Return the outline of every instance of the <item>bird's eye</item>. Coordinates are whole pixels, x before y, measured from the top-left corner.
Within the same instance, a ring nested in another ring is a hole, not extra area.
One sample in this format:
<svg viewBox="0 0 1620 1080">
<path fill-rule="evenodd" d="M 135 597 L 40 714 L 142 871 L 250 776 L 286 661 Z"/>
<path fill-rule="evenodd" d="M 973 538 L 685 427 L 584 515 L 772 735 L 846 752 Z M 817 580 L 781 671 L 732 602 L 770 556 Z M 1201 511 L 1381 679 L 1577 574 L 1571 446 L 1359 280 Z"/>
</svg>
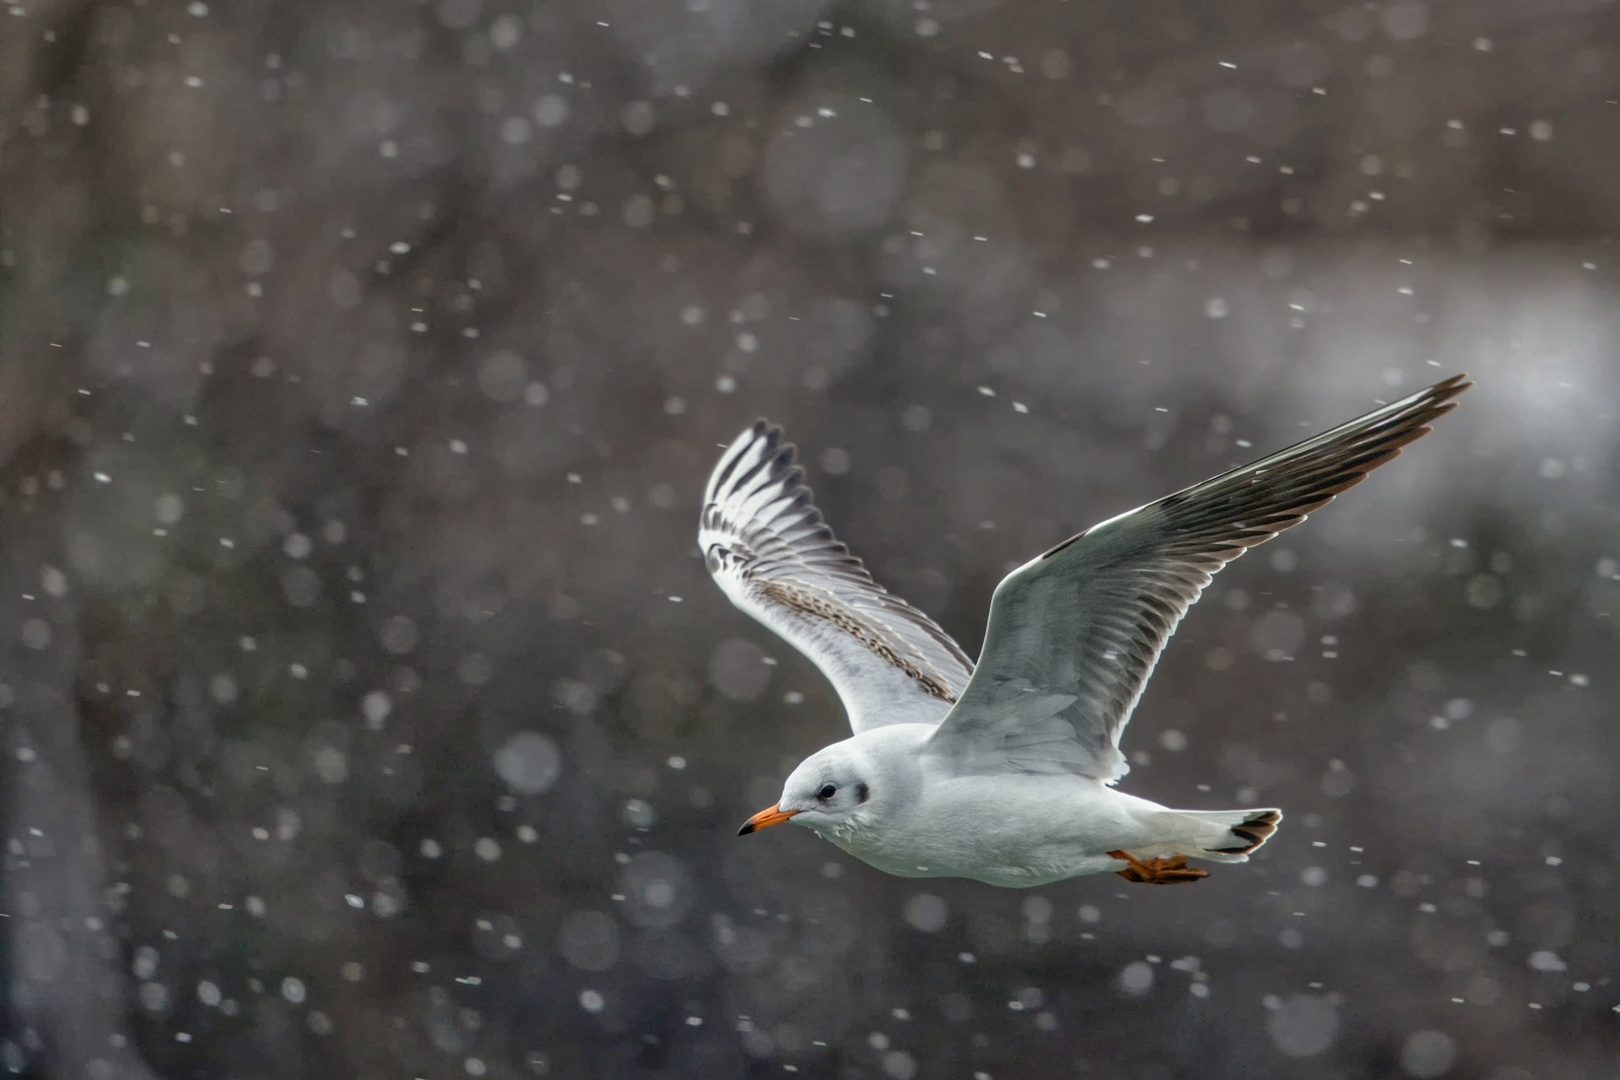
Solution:
<svg viewBox="0 0 1620 1080">
<path fill-rule="evenodd" d="M 824 801 L 831 798 L 836 794 L 837 789 L 835 785 L 831 784 L 826 784 L 819 790 L 818 797 Z"/>
</svg>

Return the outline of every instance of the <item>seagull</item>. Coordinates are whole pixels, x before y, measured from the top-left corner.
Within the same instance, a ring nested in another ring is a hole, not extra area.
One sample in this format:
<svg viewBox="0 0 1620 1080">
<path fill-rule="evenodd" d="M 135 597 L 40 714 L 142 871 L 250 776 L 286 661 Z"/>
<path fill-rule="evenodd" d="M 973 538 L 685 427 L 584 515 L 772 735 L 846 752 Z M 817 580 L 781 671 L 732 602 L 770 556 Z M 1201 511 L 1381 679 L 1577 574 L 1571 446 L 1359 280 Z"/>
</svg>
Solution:
<svg viewBox="0 0 1620 1080">
<path fill-rule="evenodd" d="M 791 821 L 882 871 L 906 878 L 957 877 L 1004 887 L 1031 887 L 1109 870 L 1141 884 L 1188 883 L 1209 876 L 1186 860 L 1241 864 L 1275 832 L 1283 814 L 1277 809 L 1175 810 L 1114 788 L 1129 769 L 1118 741 L 1165 645 L 1183 617 L 1222 566 L 1295 525 L 1401 453 L 1472 384 L 1460 374 L 1287 449 L 1093 526 L 1011 572 L 994 591 L 978 665 L 927 614 L 881 587 L 825 523 L 780 428 L 760 419 L 726 448 L 707 483 L 698 543 L 710 574 L 733 603 L 800 650 L 830 681 L 846 708 L 853 735 L 806 758 L 786 779 L 779 803 L 747 819 L 740 836 Z"/>
</svg>

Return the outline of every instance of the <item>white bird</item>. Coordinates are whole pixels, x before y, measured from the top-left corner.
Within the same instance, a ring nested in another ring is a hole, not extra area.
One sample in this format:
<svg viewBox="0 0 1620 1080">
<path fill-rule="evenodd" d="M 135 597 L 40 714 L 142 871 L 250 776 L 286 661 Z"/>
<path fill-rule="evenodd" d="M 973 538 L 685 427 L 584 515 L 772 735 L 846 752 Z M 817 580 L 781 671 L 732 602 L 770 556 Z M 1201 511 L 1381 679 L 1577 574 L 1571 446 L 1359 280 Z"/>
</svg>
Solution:
<svg viewBox="0 0 1620 1080">
<path fill-rule="evenodd" d="M 978 666 L 927 615 L 879 586 L 824 522 L 780 429 L 757 421 L 724 452 L 707 485 L 698 543 L 712 576 L 735 604 L 802 651 L 830 680 L 845 705 L 854 735 L 808 757 L 788 776 L 779 803 L 747 820 L 742 835 L 791 820 L 882 871 L 905 877 L 961 877 L 1007 887 L 1028 887 L 1110 870 L 1139 883 L 1177 883 L 1208 876 L 1187 858 L 1241 864 L 1275 832 L 1282 813 L 1274 808 L 1214 811 L 1174 810 L 1112 787 L 1128 770 L 1118 740 L 1170 635 L 1218 570 L 1247 550 L 1296 525 L 1424 434 L 1470 384 L 1459 375 L 1307 441 L 1094 526 L 1013 571 L 995 589 Z"/>
</svg>

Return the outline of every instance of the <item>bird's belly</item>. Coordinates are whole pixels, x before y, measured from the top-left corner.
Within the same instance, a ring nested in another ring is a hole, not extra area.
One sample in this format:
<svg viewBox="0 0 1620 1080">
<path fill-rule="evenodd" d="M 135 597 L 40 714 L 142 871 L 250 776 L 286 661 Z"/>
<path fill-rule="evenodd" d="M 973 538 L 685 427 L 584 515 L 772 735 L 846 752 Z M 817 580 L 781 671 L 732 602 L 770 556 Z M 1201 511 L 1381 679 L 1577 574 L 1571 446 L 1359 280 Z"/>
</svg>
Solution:
<svg viewBox="0 0 1620 1080">
<path fill-rule="evenodd" d="M 1032 887 L 1083 875 L 1119 870 L 1121 864 L 1106 853 L 1116 850 L 1135 850 L 1151 837 L 1150 812 L 1163 809 L 1086 778 L 1068 775 L 943 777 L 924 786 L 924 797 L 907 806 L 903 813 L 865 828 L 827 837 L 845 851 L 884 872 L 907 878 L 958 877 L 1005 887 Z"/>
<path fill-rule="evenodd" d="M 1002 853 L 1001 857 L 989 860 L 956 858 L 949 852 L 909 852 L 903 855 L 881 850 L 863 850 L 860 845 L 834 842 L 845 851 L 881 871 L 901 878 L 965 878 L 1000 887 L 1031 888 L 1079 876 L 1118 870 L 1122 864 L 1107 855 L 1074 848 L 1066 850 L 1034 850 Z"/>
<path fill-rule="evenodd" d="M 980 813 L 962 814 L 940 814 L 927 829 L 911 830 L 902 837 L 858 833 L 852 836 L 827 837 L 844 851 L 886 873 L 905 878 L 964 878 L 1002 887 L 1029 888 L 1083 875 L 1119 870 L 1120 863 L 1105 853 L 1126 846 L 1113 822 L 1104 820 L 1086 821 L 1067 814 L 1054 819 L 1027 815 L 997 817 Z"/>
</svg>

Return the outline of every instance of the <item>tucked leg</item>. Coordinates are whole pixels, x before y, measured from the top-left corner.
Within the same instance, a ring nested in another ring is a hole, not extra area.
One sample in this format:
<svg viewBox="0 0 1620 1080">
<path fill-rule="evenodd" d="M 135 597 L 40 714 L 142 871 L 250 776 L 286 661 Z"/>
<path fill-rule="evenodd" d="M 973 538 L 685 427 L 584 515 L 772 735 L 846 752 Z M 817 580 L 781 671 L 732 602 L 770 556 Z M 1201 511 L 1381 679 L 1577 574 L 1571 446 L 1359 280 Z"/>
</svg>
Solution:
<svg viewBox="0 0 1620 1080">
<path fill-rule="evenodd" d="M 1143 860 L 1139 860 L 1122 850 L 1107 852 L 1110 857 L 1126 861 L 1129 865 L 1125 869 L 1118 871 L 1119 875 L 1133 882 L 1153 884 L 1168 884 L 1192 882 L 1209 876 L 1207 871 L 1189 867 L 1186 858 L 1181 856 Z"/>
</svg>

